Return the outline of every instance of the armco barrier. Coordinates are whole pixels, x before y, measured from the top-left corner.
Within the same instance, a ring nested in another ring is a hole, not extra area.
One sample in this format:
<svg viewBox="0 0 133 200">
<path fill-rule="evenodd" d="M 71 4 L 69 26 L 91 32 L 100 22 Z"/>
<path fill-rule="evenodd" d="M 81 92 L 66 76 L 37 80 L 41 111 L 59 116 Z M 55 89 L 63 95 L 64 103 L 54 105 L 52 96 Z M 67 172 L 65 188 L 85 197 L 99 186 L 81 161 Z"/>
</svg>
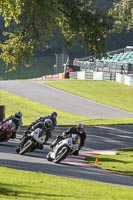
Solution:
<svg viewBox="0 0 133 200">
<path fill-rule="evenodd" d="M 69 75 L 70 79 L 77 79 L 77 72 L 70 72 Z"/>
<path fill-rule="evenodd" d="M 79 73 L 79 71 L 77 72 L 70 72 L 70 79 L 83 79 L 83 76 L 85 80 L 106 80 L 119 82 L 125 84 L 129 86 L 133 86 L 133 78 L 128 76 L 124 74 L 117 73 L 113 73 L 97 72 L 85 72 L 84 70 L 84 74 L 81 70 Z"/>
<path fill-rule="evenodd" d="M 103 80 L 114 80 L 115 82 L 115 73 L 113 73 L 103 72 Z"/>
<path fill-rule="evenodd" d="M 78 71 L 77 74 L 77 79 L 80 79 L 85 80 L 85 71 L 80 71 L 82 72 Z"/>
<path fill-rule="evenodd" d="M 119 82 L 129 86 L 133 86 L 133 78 L 123 74 L 116 73 L 116 82 Z"/>
<path fill-rule="evenodd" d="M 103 80 L 103 72 L 93 72 L 93 80 Z"/>
<path fill-rule="evenodd" d="M 133 86 L 133 78 L 130 78 L 130 84 L 128 85 Z"/>
<path fill-rule="evenodd" d="M 70 79 L 74 79 L 89 80 L 104 80 L 115 81 L 121 83 L 122 83 L 129 86 L 133 86 L 133 77 L 128 76 L 125 74 L 116 73 L 100 72 L 94 72 L 96 71 L 92 72 L 82 71 L 78 71 L 76 72 L 70 72 L 69 75 Z M 64 79 L 64 73 L 60 73 L 55 75 L 50 75 L 42 76 L 41 79 L 46 80 L 51 80 Z"/>
<path fill-rule="evenodd" d="M 88 80 L 93 80 L 93 72 L 86 72 L 85 75 L 85 79 Z"/>
</svg>

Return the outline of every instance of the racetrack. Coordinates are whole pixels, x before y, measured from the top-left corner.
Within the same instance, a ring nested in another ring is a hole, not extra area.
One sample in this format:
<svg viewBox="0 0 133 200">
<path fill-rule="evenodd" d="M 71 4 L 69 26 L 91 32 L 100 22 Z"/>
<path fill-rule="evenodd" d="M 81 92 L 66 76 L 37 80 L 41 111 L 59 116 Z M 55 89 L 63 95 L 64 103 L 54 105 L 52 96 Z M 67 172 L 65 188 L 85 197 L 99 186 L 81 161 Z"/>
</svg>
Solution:
<svg viewBox="0 0 133 200">
<path fill-rule="evenodd" d="M 131 138 L 133 138 L 133 131 L 132 133 L 133 125 L 126 126 L 122 126 L 118 126 L 100 127 L 86 127 L 87 137 L 85 147 L 81 151 L 79 156 L 72 156 L 61 162 L 61 164 L 56 164 L 52 162 L 48 162 L 46 159 L 46 156 L 49 150 L 49 146 L 44 146 L 44 150 L 36 150 L 31 153 L 27 153 L 23 156 L 16 154 L 15 149 L 19 141 L 20 135 L 17 135 L 17 140 L 11 140 L 7 143 L 0 143 L 0 165 L 8 167 L 22 170 L 35 171 L 35 172 L 39 171 L 48 174 L 71 177 L 71 178 L 75 178 L 95 181 L 107 183 L 112 184 L 116 184 L 133 187 L 133 177 L 126 176 L 111 172 L 107 170 L 103 170 L 97 167 L 93 167 L 86 163 L 85 160 L 86 156 L 96 155 L 102 153 L 114 153 L 117 148 L 124 148 L 132 146 L 132 142 Z M 61 133 L 65 128 L 57 127 L 51 141 L 54 140 L 56 135 Z"/>
<path fill-rule="evenodd" d="M 86 163 L 85 160 L 86 156 L 94 154 L 98 154 L 104 151 L 106 153 L 114 152 L 117 148 L 123 148 L 132 147 L 133 129 L 133 125 L 120 125 L 118 126 L 111 126 L 105 127 L 101 126 L 93 127 L 85 127 L 87 133 L 87 137 L 85 146 L 78 157 L 70 157 L 60 164 L 55 164 L 46 160 L 46 156 L 49 150 L 49 146 L 45 146 L 43 151 L 37 150 L 31 153 L 26 154 L 23 156 L 16 154 L 15 149 L 19 141 L 20 135 L 17 135 L 18 138 L 15 140 L 11 140 L 7 143 L 0 143 L 0 165 L 23 170 L 40 171 L 44 173 L 70 177 L 89 180 L 107 183 L 112 184 L 117 184 L 129 186 L 133 187 L 133 177 L 126 176 L 117 174 L 112 172 L 95 167 L 93 167 Z M 0 81 L 0 89 L 2 89 L 12 93 L 46 105 L 51 106 L 72 113 L 79 115 L 101 118 L 120 117 L 133 117 L 133 113 L 130 113 L 106 106 L 77 97 L 73 95 L 56 90 L 46 86 L 39 83 L 35 83 L 31 81 Z M 52 140 L 54 139 L 56 134 L 61 134 L 65 127 L 57 127 L 53 135 Z"/>
<path fill-rule="evenodd" d="M 61 90 L 54 89 L 44 84 L 39 83 L 37 82 L 29 81 L 23 80 L 25 81 L 16 80 L 12 80 L 14 81 L 0 81 L 0 89 L 2 89 L 17 95 L 28 99 L 39 103 L 45 105 L 50 106 L 54 108 L 59 109 L 63 111 L 81 116 L 85 116 L 93 118 L 133 118 L 133 113 L 128 112 L 111 107 L 98 103 L 91 101 L 85 99 L 65 92 L 59 91 Z"/>
</svg>

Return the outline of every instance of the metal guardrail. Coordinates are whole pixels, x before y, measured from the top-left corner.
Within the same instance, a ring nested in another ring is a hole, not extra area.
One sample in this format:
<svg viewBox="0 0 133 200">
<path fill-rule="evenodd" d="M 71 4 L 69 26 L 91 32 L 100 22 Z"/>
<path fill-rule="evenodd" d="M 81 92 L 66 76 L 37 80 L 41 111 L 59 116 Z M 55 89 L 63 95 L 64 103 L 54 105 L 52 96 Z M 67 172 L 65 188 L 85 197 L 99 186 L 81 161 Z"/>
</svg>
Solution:
<svg viewBox="0 0 133 200">
<path fill-rule="evenodd" d="M 116 73 L 100 72 L 102 73 L 96 72 L 97 73 L 93 72 L 87 72 L 79 71 L 77 72 L 70 72 L 70 79 L 77 79 L 92 80 L 109 80 L 114 81 L 116 76 Z"/>
<path fill-rule="evenodd" d="M 80 71 L 76 72 L 70 72 L 70 79 L 74 79 L 87 80 L 100 80 L 115 81 L 121 83 L 122 83 L 129 86 L 133 86 L 133 77 L 129 76 L 125 75 L 127 74 L 116 73 L 100 72 L 91 72 Z"/>
</svg>

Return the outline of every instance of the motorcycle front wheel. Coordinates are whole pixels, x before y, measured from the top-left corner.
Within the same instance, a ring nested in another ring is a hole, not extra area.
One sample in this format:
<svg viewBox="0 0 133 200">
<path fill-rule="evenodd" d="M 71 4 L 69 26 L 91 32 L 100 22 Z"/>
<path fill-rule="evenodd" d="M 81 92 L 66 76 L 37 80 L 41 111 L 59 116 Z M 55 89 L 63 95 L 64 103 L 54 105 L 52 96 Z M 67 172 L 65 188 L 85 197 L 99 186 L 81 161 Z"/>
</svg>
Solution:
<svg viewBox="0 0 133 200">
<path fill-rule="evenodd" d="M 47 157 L 46 157 L 48 161 L 53 161 L 53 160 L 50 155 L 51 154 L 51 150 L 47 155 Z"/>
<path fill-rule="evenodd" d="M 31 140 L 28 140 L 24 145 L 22 149 L 20 150 L 19 154 L 22 155 L 32 149 L 34 144 L 33 143 Z"/>
<path fill-rule="evenodd" d="M 56 154 L 56 157 L 54 161 L 55 163 L 59 163 L 67 157 L 69 153 L 69 151 L 68 147 L 64 146 L 66 147 L 63 147 L 59 148 Z"/>
</svg>

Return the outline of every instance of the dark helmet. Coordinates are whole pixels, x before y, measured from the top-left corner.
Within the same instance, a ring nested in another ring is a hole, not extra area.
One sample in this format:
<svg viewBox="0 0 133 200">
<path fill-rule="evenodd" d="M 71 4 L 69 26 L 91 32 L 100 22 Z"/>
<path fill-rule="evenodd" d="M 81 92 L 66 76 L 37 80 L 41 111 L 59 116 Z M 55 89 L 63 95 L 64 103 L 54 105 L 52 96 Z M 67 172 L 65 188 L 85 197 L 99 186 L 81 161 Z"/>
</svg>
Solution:
<svg viewBox="0 0 133 200">
<path fill-rule="evenodd" d="M 84 125 L 81 123 L 79 123 L 76 127 L 78 132 L 81 133 L 85 132 L 84 131 Z"/>
<path fill-rule="evenodd" d="M 22 115 L 21 111 L 17 111 L 15 114 L 16 119 L 17 118 L 21 118 L 22 116 Z"/>
<path fill-rule="evenodd" d="M 49 115 L 53 118 L 56 118 L 57 116 L 57 112 L 53 112 Z"/>
<path fill-rule="evenodd" d="M 44 124 L 45 128 L 47 129 L 51 129 L 52 127 L 52 121 L 49 119 L 45 119 Z"/>
</svg>

